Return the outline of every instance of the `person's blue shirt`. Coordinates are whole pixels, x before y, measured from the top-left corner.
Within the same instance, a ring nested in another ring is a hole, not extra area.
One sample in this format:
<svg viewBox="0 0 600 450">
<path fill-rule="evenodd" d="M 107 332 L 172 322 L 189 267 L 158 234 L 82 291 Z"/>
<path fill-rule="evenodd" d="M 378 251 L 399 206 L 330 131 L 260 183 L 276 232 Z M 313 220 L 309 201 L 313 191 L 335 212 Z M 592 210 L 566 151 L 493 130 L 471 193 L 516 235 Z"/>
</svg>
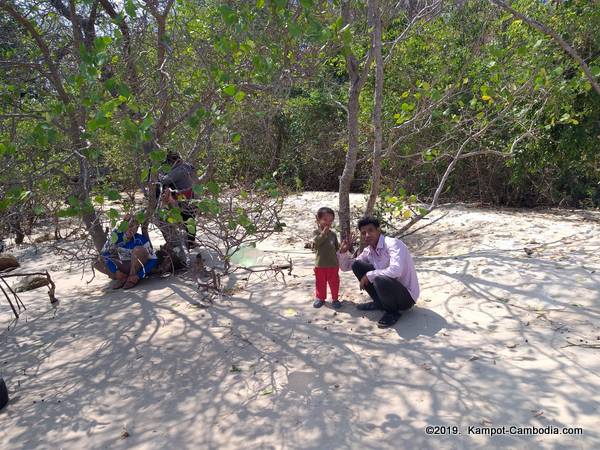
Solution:
<svg viewBox="0 0 600 450">
<path fill-rule="evenodd" d="M 113 230 L 103 248 L 101 253 L 105 260 L 107 266 L 111 272 L 115 272 L 119 269 L 112 259 L 116 256 L 111 252 L 111 248 L 117 249 L 116 250 L 119 261 L 131 261 L 132 250 L 136 247 L 142 246 L 147 250 L 149 257 L 148 261 L 144 265 L 137 274 L 141 278 L 148 275 L 151 269 L 155 267 L 157 263 L 157 257 L 150 241 L 148 237 L 138 233 L 134 234 L 133 238 L 126 241 L 124 232 Z M 117 234 L 117 240 L 113 243 L 113 233 Z"/>
</svg>

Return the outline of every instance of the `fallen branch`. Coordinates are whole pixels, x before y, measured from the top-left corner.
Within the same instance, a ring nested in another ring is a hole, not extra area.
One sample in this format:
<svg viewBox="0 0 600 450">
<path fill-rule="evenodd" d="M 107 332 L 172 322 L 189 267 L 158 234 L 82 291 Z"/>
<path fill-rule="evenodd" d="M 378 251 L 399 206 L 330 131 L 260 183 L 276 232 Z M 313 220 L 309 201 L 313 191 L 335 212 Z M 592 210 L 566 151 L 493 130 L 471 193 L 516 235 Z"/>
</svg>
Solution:
<svg viewBox="0 0 600 450">
<path fill-rule="evenodd" d="M 568 344 L 561 347 L 562 348 L 570 347 L 573 346 L 587 348 L 600 348 L 600 342 L 598 343 L 589 343 L 586 339 L 586 341 L 580 339 L 581 342 L 574 342 L 570 340 L 567 338 L 566 340 Z"/>
<path fill-rule="evenodd" d="M 287 271 L 288 275 L 292 275 L 293 265 L 291 258 L 288 258 L 288 264 L 274 264 L 259 266 L 249 266 L 251 267 L 238 266 L 233 270 L 227 273 L 221 274 L 217 272 L 214 268 L 210 269 L 206 268 L 201 257 L 196 260 L 194 268 L 196 275 L 197 286 L 206 290 L 213 290 L 222 293 L 223 291 L 221 287 L 221 277 L 232 274 L 237 270 L 241 270 L 250 273 L 250 275 L 258 273 L 273 273 L 276 280 L 278 275 L 281 275 L 284 285 L 285 283 L 285 276 L 284 271 Z M 208 278 L 207 282 L 200 279 L 204 279 Z"/>
<path fill-rule="evenodd" d="M 14 313 L 16 318 L 20 317 L 18 313 L 22 309 L 26 309 L 25 305 L 15 291 L 7 284 L 6 278 L 27 276 L 38 275 L 45 276 L 47 280 L 48 290 L 48 294 L 51 304 L 55 304 L 59 301 L 55 296 L 55 290 L 56 286 L 51 277 L 48 271 L 40 272 L 13 272 L 0 274 L 0 278 L 15 299 L 18 311 L 15 309 L 8 294 L 2 286 L 0 286 Z"/>
</svg>

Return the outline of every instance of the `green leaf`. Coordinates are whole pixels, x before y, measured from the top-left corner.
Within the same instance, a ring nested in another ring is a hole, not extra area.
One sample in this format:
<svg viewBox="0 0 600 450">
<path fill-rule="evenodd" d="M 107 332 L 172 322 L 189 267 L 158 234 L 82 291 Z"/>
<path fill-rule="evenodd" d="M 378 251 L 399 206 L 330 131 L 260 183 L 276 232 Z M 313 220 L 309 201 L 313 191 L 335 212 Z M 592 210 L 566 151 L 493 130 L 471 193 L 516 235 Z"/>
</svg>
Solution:
<svg viewBox="0 0 600 450">
<path fill-rule="evenodd" d="M 214 195 L 218 195 L 220 191 L 219 185 L 215 182 L 213 181 L 209 181 L 206 185 L 209 192 Z"/>
<path fill-rule="evenodd" d="M 114 220 L 118 219 L 119 215 L 119 211 L 114 208 L 110 208 L 107 213 L 107 215 L 109 218 L 110 219 L 114 221 Z"/>
<path fill-rule="evenodd" d="M 223 88 L 223 92 L 226 94 L 230 96 L 234 96 L 236 94 L 237 90 L 236 86 L 231 84 L 229 84 Z"/>
<path fill-rule="evenodd" d="M 560 117 L 559 121 L 564 123 L 566 122 L 570 122 L 571 119 L 571 115 L 569 113 L 565 113 Z"/>
<path fill-rule="evenodd" d="M 246 94 L 245 92 L 240 90 L 236 94 L 235 92 L 234 99 L 238 102 L 240 102 L 245 98 Z"/>
<path fill-rule="evenodd" d="M 108 190 L 105 195 L 108 199 L 112 201 L 116 201 L 121 199 L 120 193 L 114 190 Z"/>
<path fill-rule="evenodd" d="M 131 17 L 132 18 L 136 18 L 136 6 L 132 0 L 127 0 L 125 4 L 125 9 L 127 13 L 127 15 Z"/>
<path fill-rule="evenodd" d="M 187 121 L 189 126 L 193 129 L 197 128 L 200 122 L 200 119 L 194 114 L 195 115 L 190 116 Z"/>
<path fill-rule="evenodd" d="M 106 50 L 112 42 L 112 38 L 109 36 L 101 36 L 103 37 L 99 37 L 95 38 L 94 43 L 94 47 L 97 52 L 102 52 Z"/>
<path fill-rule="evenodd" d="M 153 118 L 149 115 L 145 117 L 145 118 L 140 125 L 140 128 L 145 131 L 151 127 L 153 123 Z"/>
<path fill-rule="evenodd" d="M 118 83 L 116 79 L 114 78 L 108 78 L 104 83 L 105 88 L 110 92 L 111 92 L 117 89 L 118 85 Z"/>
<path fill-rule="evenodd" d="M 151 152 L 150 153 L 150 157 L 152 161 L 157 162 L 162 162 L 166 159 L 167 153 L 166 151 L 162 150 L 155 150 Z"/>
<path fill-rule="evenodd" d="M 192 218 L 188 218 L 185 222 L 186 228 L 189 234 L 196 234 L 196 223 L 194 219 Z"/>
<path fill-rule="evenodd" d="M 224 20 L 227 25 L 232 25 L 237 22 L 238 18 L 236 11 L 227 5 L 222 5 L 219 7 L 219 11 Z"/>
<path fill-rule="evenodd" d="M 200 184 L 195 184 L 192 189 L 195 195 L 199 197 L 203 195 L 206 188 L 204 185 Z"/>
<path fill-rule="evenodd" d="M 291 23 L 287 25 L 287 28 L 289 33 L 292 37 L 297 38 L 301 36 L 302 34 L 302 28 L 296 23 Z"/>
<path fill-rule="evenodd" d="M 68 207 L 70 208 L 63 209 L 58 211 L 57 216 L 63 218 L 72 217 L 76 217 L 78 214 L 78 209 L 73 207 Z"/>
<path fill-rule="evenodd" d="M 169 215 L 167 219 L 167 222 L 172 223 L 182 223 L 183 219 L 180 208 L 176 207 L 174 207 L 169 210 Z"/>
<path fill-rule="evenodd" d="M 241 137 L 240 133 L 234 133 L 232 136 L 232 142 L 235 143 L 239 143 L 241 139 Z"/>
<path fill-rule="evenodd" d="M 1 143 L 0 144 L 0 157 L 2 157 L 7 151 L 6 152 L 7 146 L 5 144 Z"/>
<path fill-rule="evenodd" d="M 124 233 L 128 229 L 129 225 L 128 221 L 122 220 L 124 221 L 121 221 L 117 229 L 120 232 Z"/>
<path fill-rule="evenodd" d="M 203 108 L 199 108 L 188 120 L 188 125 L 189 123 L 190 127 L 194 129 L 197 128 L 202 118 L 206 116 L 206 112 Z"/>
<path fill-rule="evenodd" d="M 70 195 L 67 200 L 68 204 L 73 207 L 75 207 L 79 206 L 80 203 L 78 199 L 74 195 Z"/>
<path fill-rule="evenodd" d="M 123 96 L 126 99 L 130 97 L 131 95 L 131 91 L 127 84 L 123 83 L 119 83 L 118 87 L 119 95 Z"/>
</svg>

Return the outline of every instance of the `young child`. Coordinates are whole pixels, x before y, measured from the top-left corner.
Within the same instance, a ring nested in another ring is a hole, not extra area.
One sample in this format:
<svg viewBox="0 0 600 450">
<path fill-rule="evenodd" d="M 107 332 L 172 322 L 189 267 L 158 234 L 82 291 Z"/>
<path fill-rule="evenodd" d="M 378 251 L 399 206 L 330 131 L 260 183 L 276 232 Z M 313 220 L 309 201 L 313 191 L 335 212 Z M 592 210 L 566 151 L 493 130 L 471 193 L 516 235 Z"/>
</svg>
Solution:
<svg viewBox="0 0 600 450">
<path fill-rule="evenodd" d="M 335 216 L 334 211 L 330 208 L 326 207 L 322 207 L 317 211 L 316 220 L 318 228 L 314 233 L 314 250 L 316 254 L 316 258 L 314 271 L 316 279 L 315 299 L 313 305 L 316 309 L 324 305 L 327 294 L 327 284 L 329 284 L 332 300 L 332 306 L 337 309 L 341 308 L 342 304 L 338 299 L 340 280 L 339 275 L 339 267 L 336 253 L 339 248 L 339 245 L 336 233 L 331 229 Z"/>
</svg>

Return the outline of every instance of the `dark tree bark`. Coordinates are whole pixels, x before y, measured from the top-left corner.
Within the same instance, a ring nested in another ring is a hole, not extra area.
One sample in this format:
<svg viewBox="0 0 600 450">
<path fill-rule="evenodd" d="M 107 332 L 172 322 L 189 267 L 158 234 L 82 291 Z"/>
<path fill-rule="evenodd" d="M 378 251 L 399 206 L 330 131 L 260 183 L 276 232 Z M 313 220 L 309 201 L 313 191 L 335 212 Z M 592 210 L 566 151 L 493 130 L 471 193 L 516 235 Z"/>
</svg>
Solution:
<svg viewBox="0 0 600 450">
<path fill-rule="evenodd" d="M 366 81 L 368 72 L 371 66 L 373 54 L 373 37 L 366 57 L 366 61 L 361 68 L 360 63 L 354 54 L 349 50 L 346 55 L 346 65 L 349 77 L 349 90 L 347 126 L 348 138 L 348 150 L 346 156 L 344 168 L 339 183 L 339 218 L 341 230 L 341 236 L 343 240 L 350 237 L 350 205 L 349 196 L 351 184 L 354 178 L 359 144 L 358 135 L 359 114 L 360 110 L 359 97 Z M 344 26 L 351 26 L 353 22 L 353 13 L 349 0 L 342 3 L 342 17 Z M 368 7 L 369 24 L 372 24 L 372 16 L 373 0 L 369 0 Z"/>
<path fill-rule="evenodd" d="M 373 40 L 373 47 L 376 71 L 375 78 L 373 123 L 374 133 L 374 139 L 372 159 L 371 182 L 371 187 L 365 213 L 371 215 L 378 197 L 381 181 L 382 134 L 382 107 L 384 76 L 384 64 L 382 56 L 382 30 L 381 11 L 377 0 L 373 0 L 373 13 L 374 17 Z"/>
</svg>

